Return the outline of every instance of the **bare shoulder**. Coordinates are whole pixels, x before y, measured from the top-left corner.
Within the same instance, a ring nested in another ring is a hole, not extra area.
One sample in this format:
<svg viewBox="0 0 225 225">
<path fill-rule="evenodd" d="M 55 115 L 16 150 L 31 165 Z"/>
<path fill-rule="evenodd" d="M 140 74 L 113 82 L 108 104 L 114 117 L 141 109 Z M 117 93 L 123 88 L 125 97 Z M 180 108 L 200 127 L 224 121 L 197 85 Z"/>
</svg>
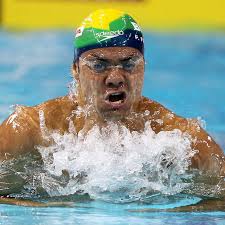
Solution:
<svg viewBox="0 0 225 225">
<path fill-rule="evenodd" d="M 57 108 L 61 108 L 61 109 L 66 107 L 67 109 L 68 107 L 71 108 L 74 104 L 75 102 L 76 104 L 76 99 L 71 97 L 67 95 L 65 96 L 64 96 L 52 99 L 49 100 L 35 106 L 34 106 L 35 108 L 50 109 L 50 110 L 54 108 L 56 109 Z"/>
<path fill-rule="evenodd" d="M 143 97 L 143 99 L 141 105 L 141 109 L 142 111 L 146 111 L 146 109 L 149 113 L 149 115 L 148 119 L 151 120 L 152 125 L 154 129 L 158 132 L 162 130 L 168 131 L 172 130 L 177 129 L 181 130 L 183 132 L 187 132 L 193 136 L 198 135 L 205 132 L 203 130 L 201 127 L 200 123 L 197 119 L 193 118 L 185 118 L 175 113 L 161 104 L 153 100 Z"/>
<path fill-rule="evenodd" d="M 187 126 L 193 122 L 196 123 L 196 120 L 186 119 L 182 117 L 177 115 L 172 111 L 167 108 L 161 104 L 153 100 L 143 97 L 139 108 L 142 113 L 143 111 L 146 116 L 147 114 L 147 118 L 150 122 L 151 120 L 151 125 L 153 129 L 157 133 L 163 130 L 168 130 L 179 129 L 184 132 L 187 128 Z"/>
<path fill-rule="evenodd" d="M 34 141 L 38 139 L 38 132 L 39 134 L 38 127 L 38 123 L 39 123 L 37 115 L 36 117 L 36 112 L 33 107 L 17 106 L 14 113 L 9 116 L 0 126 L 0 158 L 6 157 L 6 159 L 8 154 L 11 158 L 11 156 L 15 156 L 18 152 L 18 154 L 23 153 L 29 148 L 35 144 Z"/>
<path fill-rule="evenodd" d="M 148 118 L 147 118 L 150 122 L 152 129 L 157 133 L 161 131 L 170 131 L 178 128 L 181 132 L 189 135 L 191 140 L 192 148 L 199 153 L 195 154 L 192 160 L 192 167 L 197 168 L 203 171 L 207 171 L 213 173 L 217 173 L 225 176 L 225 159 L 223 150 L 220 147 L 213 139 L 201 126 L 197 119 L 187 119 L 177 115 L 170 110 L 158 103 L 152 100 L 145 98 L 144 97 L 140 105 L 140 110 L 144 112 L 148 111 Z"/>
<path fill-rule="evenodd" d="M 149 111 L 149 116 L 150 114 L 151 118 L 157 118 L 165 116 L 174 117 L 176 116 L 172 111 L 168 109 L 164 106 L 156 101 L 153 100 L 145 97 L 142 97 L 141 103 L 140 106 L 140 110 L 143 111 Z"/>
<path fill-rule="evenodd" d="M 40 118 L 41 114 L 45 119 L 46 127 L 51 130 L 56 129 L 61 132 L 65 132 L 66 129 L 68 129 L 68 123 L 70 123 L 66 119 L 70 114 L 73 109 L 77 105 L 67 96 L 47 101 L 38 105 L 32 107 L 24 106 L 17 106 L 14 113 L 7 118 L 0 126 L 0 152 L 1 158 L 6 154 L 16 155 L 28 152 L 33 151 L 35 146 L 38 145 L 43 144 L 44 142 L 41 131 L 40 122 Z"/>
<path fill-rule="evenodd" d="M 68 96 L 64 96 L 47 101 L 34 107 L 35 111 L 38 112 L 39 117 L 39 119 L 41 115 L 44 118 L 47 128 L 53 130 L 58 130 L 62 132 L 64 132 L 68 127 L 68 118 L 70 117 L 74 110 L 76 110 L 78 104 L 77 103 L 75 99 L 72 99 Z"/>
<path fill-rule="evenodd" d="M 40 125 L 40 116 L 42 113 L 45 118 L 46 125 L 48 125 L 52 130 L 55 126 L 55 129 L 60 128 L 60 123 L 57 122 L 62 121 L 60 122 L 65 121 L 65 120 L 76 107 L 76 102 L 68 97 L 69 96 L 65 96 L 53 99 L 52 99 L 42 103 L 35 106 L 17 106 L 14 113 L 7 118 L 3 123 L 3 124 L 12 126 L 15 130 L 20 127 L 27 126 L 27 124 L 32 127 L 38 128 Z M 54 121 L 54 124 L 50 124 Z"/>
<path fill-rule="evenodd" d="M 72 106 L 73 108 L 75 103 L 75 105 L 77 104 L 75 99 L 73 99 L 68 96 L 62 96 L 64 97 L 60 97 L 52 99 L 49 100 L 35 106 L 33 107 L 37 110 L 43 110 L 47 112 L 45 113 L 51 112 L 55 112 L 53 111 L 59 110 L 66 113 L 67 111 L 72 109 Z"/>
</svg>

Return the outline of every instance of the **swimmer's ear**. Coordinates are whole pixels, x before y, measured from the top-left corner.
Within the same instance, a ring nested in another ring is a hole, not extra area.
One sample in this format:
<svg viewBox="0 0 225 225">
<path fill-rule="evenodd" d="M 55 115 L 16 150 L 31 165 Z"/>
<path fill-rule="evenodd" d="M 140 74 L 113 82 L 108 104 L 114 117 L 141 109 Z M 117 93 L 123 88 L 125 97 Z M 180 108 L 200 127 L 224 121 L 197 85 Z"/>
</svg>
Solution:
<svg viewBox="0 0 225 225">
<path fill-rule="evenodd" d="M 74 77 L 76 80 L 77 81 L 79 81 L 79 70 L 78 63 L 76 62 L 74 62 L 72 66 L 72 73 Z"/>
</svg>

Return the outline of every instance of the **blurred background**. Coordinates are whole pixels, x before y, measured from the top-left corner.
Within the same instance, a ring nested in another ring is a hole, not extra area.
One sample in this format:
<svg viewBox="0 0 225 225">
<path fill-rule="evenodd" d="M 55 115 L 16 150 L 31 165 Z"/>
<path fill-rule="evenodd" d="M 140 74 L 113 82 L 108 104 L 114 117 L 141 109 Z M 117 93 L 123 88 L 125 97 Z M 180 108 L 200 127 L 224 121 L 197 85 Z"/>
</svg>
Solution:
<svg viewBox="0 0 225 225">
<path fill-rule="evenodd" d="M 73 42 L 74 32 L 84 18 L 94 10 L 101 8 L 116 8 L 127 12 L 134 16 L 143 29 L 145 40 L 145 56 L 146 62 L 145 81 L 143 94 L 148 97 L 160 102 L 178 114 L 187 117 L 199 118 L 208 131 L 219 143 L 225 150 L 225 23 L 225 0 L 108 0 L 0 0 L 0 123 L 13 111 L 11 106 L 17 104 L 34 105 L 51 98 L 67 94 L 67 88 L 72 79 L 70 70 L 73 57 Z"/>
<path fill-rule="evenodd" d="M 101 8 L 117 8 L 131 13 L 137 20 L 144 29 L 159 30 L 166 31 L 164 30 L 179 29 L 185 30 L 190 29 L 224 29 L 225 23 L 225 0 L 181 0 L 101 0 L 1 0 L 1 23 L 3 27 L 13 29 L 32 29 L 73 28 L 79 25 L 81 19 L 87 16 L 92 11 Z"/>
</svg>

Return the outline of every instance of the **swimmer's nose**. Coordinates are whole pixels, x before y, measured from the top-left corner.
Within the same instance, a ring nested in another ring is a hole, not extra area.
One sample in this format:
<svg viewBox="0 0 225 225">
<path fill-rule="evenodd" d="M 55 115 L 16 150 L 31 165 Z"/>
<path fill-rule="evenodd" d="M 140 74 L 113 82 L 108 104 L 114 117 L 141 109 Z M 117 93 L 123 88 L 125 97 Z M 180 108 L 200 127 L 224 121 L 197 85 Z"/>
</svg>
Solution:
<svg viewBox="0 0 225 225">
<path fill-rule="evenodd" d="M 120 73 L 117 69 L 116 71 L 111 72 L 108 76 L 105 81 L 107 87 L 112 88 L 116 88 L 123 87 L 124 85 L 125 80 L 124 79 L 123 75 L 121 74 Z"/>
</svg>

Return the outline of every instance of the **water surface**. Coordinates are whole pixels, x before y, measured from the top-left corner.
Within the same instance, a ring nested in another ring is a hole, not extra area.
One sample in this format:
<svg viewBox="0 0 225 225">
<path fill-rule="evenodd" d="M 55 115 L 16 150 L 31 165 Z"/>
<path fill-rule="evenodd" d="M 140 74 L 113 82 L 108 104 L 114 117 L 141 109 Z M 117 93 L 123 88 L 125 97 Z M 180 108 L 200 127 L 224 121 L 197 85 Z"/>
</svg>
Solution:
<svg viewBox="0 0 225 225">
<path fill-rule="evenodd" d="M 158 101 L 178 114 L 188 118 L 193 117 L 204 121 L 207 130 L 225 150 L 225 106 L 224 102 L 225 96 L 225 39 L 223 33 L 215 33 L 169 34 L 145 33 L 146 62 L 145 81 L 143 95 Z M 71 81 L 71 64 L 73 57 L 72 39 L 73 33 L 61 31 L 49 32 L 11 33 L 4 31 L 0 31 L 0 118 L 1 122 L 11 113 L 15 104 L 34 105 L 51 98 L 68 94 L 68 86 Z M 195 196 L 182 196 L 176 195 L 171 198 L 166 195 L 155 198 L 150 204 L 137 202 L 131 202 L 122 204 L 103 201 L 101 200 L 76 202 L 72 208 L 32 208 L 4 205 L 0 205 L 0 224 L 98 224 L 218 224 L 225 224 L 225 214 L 221 212 L 195 213 L 140 213 L 128 211 L 132 209 L 139 209 L 151 207 L 172 207 L 194 203 L 200 200 Z M 127 185 L 133 185 L 129 181 Z"/>
</svg>

